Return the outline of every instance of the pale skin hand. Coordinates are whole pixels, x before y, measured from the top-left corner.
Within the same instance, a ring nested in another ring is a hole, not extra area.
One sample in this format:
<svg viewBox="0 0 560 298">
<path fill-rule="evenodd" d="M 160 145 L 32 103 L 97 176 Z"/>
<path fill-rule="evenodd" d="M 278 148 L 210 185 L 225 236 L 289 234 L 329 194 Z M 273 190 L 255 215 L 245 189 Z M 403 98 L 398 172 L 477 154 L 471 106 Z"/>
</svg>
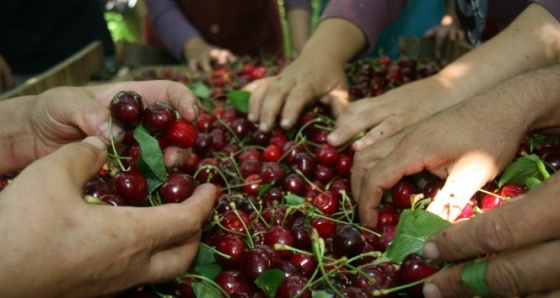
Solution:
<svg viewBox="0 0 560 298">
<path fill-rule="evenodd" d="M 250 121 L 259 123 L 259 129 L 264 132 L 272 130 L 279 114 L 281 118 L 280 122 L 281 128 L 288 129 L 293 128 L 304 106 L 313 100 L 318 99 L 322 102 L 330 105 L 335 117 L 346 107 L 348 100 L 348 94 L 344 69 L 344 64 L 360 51 L 365 45 L 365 37 L 358 27 L 346 20 L 333 18 L 323 21 L 317 28 L 310 40 L 306 43 L 300 56 L 277 76 L 255 81 L 245 87 L 246 90 L 251 92 L 248 117 Z"/>
<path fill-rule="evenodd" d="M 560 293 L 560 256 L 557 252 L 560 248 L 560 233 L 558 229 L 560 222 L 557 211 L 560 206 L 560 176 L 557 172 L 541 185 L 525 194 L 523 198 L 509 203 L 464 222 L 450 226 L 430 237 L 424 247 L 425 256 L 431 259 L 445 261 L 462 261 L 490 253 L 495 254 L 488 258 L 488 266 L 486 280 L 492 297 L 539 297 L 557 297 Z M 429 298 L 450 297 L 474 297 L 475 293 L 461 282 L 461 264 L 441 271 L 430 277 L 424 286 L 424 295 Z"/>
<path fill-rule="evenodd" d="M 340 146 L 363 131 L 367 131 L 366 135 L 353 145 L 354 150 L 358 150 L 395 134 L 412 124 L 503 81 L 508 78 L 532 69 L 536 69 L 559 61 L 560 53 L 560 22 L 539 4 L 531 4 L 516 20 L 502 32 L 479 47 L 471 51 L 449 65 L 436 75 L 393 90 L 378 97 L 365 99 L 365 102 L 352 104 L 337 120 L 336 128 L 327 139 L 331 145 Z"/>
<path fill-rule="evenodd" d="M 0 259 L 0 296 L 5 297 L 90 297 L 115 293 L 136 285 L 161 282 L 172 279 L 187 271 L 198 249 L 201 229 L 214 203 L 215 189 L 212 185 L 200 185 L 191 197 L 182 203 L 147 208 L 117 207 L 86 204 L 82 198 L 82 188 L 86 181 L 99 171 L 106 159 L 105 143 L 96 137 L 88 137 L 85 141 L 68 144 L 32 164 L 22 171 L 0 195 L 0 232 L 2 236 L 0 252 L 7 257 Z"/>
<path fill-rule="evenodd" d="M 183 48 L 183 54 L 187 61 L 190 70 L 194 72 L 201 70 L 205 72 L 210 72 L 212 69 L 210 63 L 215 60 L 220 65 L 225 65 L 237 61 L 238 57 L 226 49 L 221 48 L 208 44 L 200 35 L 189 39 L 185 44 Z"/>
<path fill-rule="evenodd" d="M 428 210 L 448 220 L 454 220 L 460 213 L 474 193 L 488 181 L 496 177 L 512 159 L 524 134 L 528 131 L 544 131 L 548 133 L 557 133 L 560 126 L 559 98 L 560 89 L 555 82 L 560 78 L 560 66 L 554 66 L 530 72 L 513 78 L 484 93 L 466 100 L 423 121 L 392 137 L 358 151 L 355 156 L 352 172 L 352 191 L 359 204 L 360 219 L 364 225 L 375 226 L 377 222 L 377 212 L 375 208 L 379 205 L 383 190 L 388 190 L 404 177 L 427 170 L 442 178 L 447 178 L 446 183 Z"/>
<path fill-rule="evenodd" d="M 437 52 L 441 51 L 443 44 L 446 39 L 453 41 L 459 40 L 464 41 L 466 36 L 464 31 L 461 26 L 456 15 L 454 7 L 453 1 L 448 1 L 447 13 L 442 19 L 441 24 L 430 29 L 425 33 L 424 38 L 435 38 L 435 48 Z"/>
<path fill-rule="evenodd" d="M 1 101 L 0 116 L 5 123 L 21 123 L 17 125 L 4 125 L 2 135 L 0 139 L 0 156 L 5 157 L 0 160 L 0 173 L 19 171 L 32 162 L 52 152 L 65 144 L 83 139 L 86 136 L 100 136 L 109 144 L 110 137 L 109 126 L 109 105 L 114 96 L 120 91 L 129 90 L 137 92 L 142 96 L 145 106 L 153 102 L 160 101 L 167 102 L 179 112 L 181 117 L 189 121 L 194 121 L 197 113 L 196 98 L 192 92 L 182 84 L 168 81 L 154 81 L 150 82 L 127 82 L 80 88 L 72 87 L 55 88 L 36 96 L 27 96 Z M 190 153 L 188 150 L 171 147 L 165 150 L 165 165 L 171 168 L 187 160 Z M 115 124 L 113 128 L 113 135 L 119 141 L 122 137 L 122 130 Z"/>
<path fill-rule="evenodd" d="M 1 54 L 0 56 L 0 92 L 2 92 L 10 89 L 13 88 L 14 84 L 11 69 L 10 67 L 5 60 Z"/>
</svg>

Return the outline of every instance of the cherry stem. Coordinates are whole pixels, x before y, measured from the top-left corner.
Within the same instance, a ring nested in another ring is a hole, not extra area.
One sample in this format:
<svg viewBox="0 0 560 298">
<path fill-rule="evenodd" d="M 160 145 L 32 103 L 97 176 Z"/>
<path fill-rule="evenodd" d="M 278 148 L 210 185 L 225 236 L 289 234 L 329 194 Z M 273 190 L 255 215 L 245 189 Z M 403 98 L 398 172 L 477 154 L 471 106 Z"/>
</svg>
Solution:
<svg viewBox="0 0 560 298">
<path fill-rule="evenodd" d="M 218 122 L 225 126 L 227 130 L 231 133 L 237 142 L 238 144 L 242 144 L 241 139 L 239 139 L 239 138 L 231 128 L 223 119 L 219 118 L 217 118 Z"/>
<path fill-rule="evenodd" d="M 222 252 L 221 252 L 213 247 L 206 244 L 202 242 L 200 242 L 200 246 L 202 246 L 216 254 L 221 256 L 222 257 L 227 259 L 231 259 L 231 256 L 226 254 Z"/>
<path fill-rule="evenodd" d="M 230 202 L 230 206 L 232 209 L 232 210 L 239 220 L 243 226 L 245 230 L 246 236 L 248 243 L 248 245 L 250 248 L 254 248 L 254 244 L 253 241 L 251 234 L 247 226 L 239 214 L 237 209 L 234 203 L 232 202 Z"/>
<path fill-rule="evenodd" d="M 301 145 L 305 143 L 306 139 L 304 138 L 301 139 L 301 140 L 296 143 L 282 154 L 282 156 L 278 159 L 277 163 L 281 163 L 281 162 L 285 157 L 291 153 L 291 151 L 295 149 L 296 147 Z"/>
<path fill-rule="evenodd" d="M 299 169 L 295 169 L 295 172 L 299 175 L 310 185 L 315 189 L 320 191 L 321 189 L 318 187 L 311 181 L 306 177 L 305 176 Z"/>
<path fill-rule="evenodd" d="M 120 159 L 118 154 L 116 148 L 114 140 L 113 134 L 110 134 L 110 139 L 111 147 L 115 155 L 116 156 L 117 156 L 116 160 L 120 167 L 122 171 L 126 171 L 126 170 Z M 111 115 L 109 118 L 109 131 L 112 132 L 113 130 L 113 123 Z"/>
<path fill-rule="evenodd" d="M 218 227 L 222 229 L 227 232 L 242 236 L 246 236 L 246 234 L 244 233 L 238 232 L 234 230 L 229 229 L 223 226 L 220 221 L 217 215 L 214 220 L 214 221 Z"/>
<path fill-rule="evenodd" d="M 274 245 L 274 249 L 277 250 L 286 250 L 290 251 L 307 255 L 313 256 L 313 253 L 307 252 L 309 251 L 301 250 L 299 249 L 285 244 L 277 243 L 275 244 Z"/>
<path fill-rule="evenodd" d="M 312 242 L 312 250 L 317 258 L 318 262 L 318 267 L 321 272 L 324 276 L 329 276 L 324 267 L 323 258 L 325 249 L 325 245 L 324 240 L 319 235 L 317 229 L 312 229 L 310 237 Z M 333 290 L 338 297 L 343 297 L 342 293 L 340 293 L 327 277 L 325 281 L 329 287 Z"/>
<path fill-rule="evenodd" d="M 424 283 L 429 277 L 426 277 L 426 278 L 410 283 L 391 288 L 387 289 L 377 289 L 371 292 L 373 296 L 383 296 L 391 293 L 396 292 Z"/>
<path fill-rule="evenodd" d="M 111 205 L 97 198 L 90 195 L 87 195 L 83 198 L 85 202 L 89 204 L 102 205 Z"/>
<path fill-rule="evenodd" d="M 344 224 L 350 224 L 354 226 L 359 229 L 366 231 L 378 237 L 381 237 L 381 234 L 380 234 L 362 226 L 351 222 L 346 222 L 333 218 L 326 216 L 325 216 L 318 214 L 313 215 L 316 217 L 324 218 L 324 219 L 333 221 L 337 223 Z"/>
<path fill-rule="evenodd" d="M 544 163 L 540 158 L 538 159 L 537 159 L 536 163 L 539 170 L 543 176 L 544 180 L 545 180 L 549 179 L 550 175 L 548 171 L 547 171 Z"/>
</svg>

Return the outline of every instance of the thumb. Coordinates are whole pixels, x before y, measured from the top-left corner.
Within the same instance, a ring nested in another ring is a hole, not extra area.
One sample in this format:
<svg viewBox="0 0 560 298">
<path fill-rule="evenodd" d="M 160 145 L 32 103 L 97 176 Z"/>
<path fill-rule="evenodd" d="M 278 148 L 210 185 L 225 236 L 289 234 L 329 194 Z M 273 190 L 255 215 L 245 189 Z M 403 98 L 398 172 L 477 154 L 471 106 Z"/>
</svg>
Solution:
<svg viewBox="0 0 560 298">
<path fill-rule="evenodd" d="M 462 157 L 451 169 L 448 177 L 444 186 L 436 196 L 433 202 L 428 206 L 428 210 L 448 220 L 453 221 L 458 217 L 471 198 L 486 182 L 494 177 L 497 167 L 486 155 L 473 153 Z"/>
<path fill-rule="evenodd" d="M 35 164 L 50 172 L 58 171 L 58 173 L 64 173 L 68 175 L 56 176 L 62 179 L 70 179 L 70 181 L 54 181 L 57 183 L 76 185 L 82 187 L 86 181 L 96 174 L 106 161 L 106 156 L 107 152 L 105 143 L 100 138 L 91 136 L 85 139 L 81 142 L 77 142 L 66 145 L 46 156 L 38 160 Z"/>
</svg>

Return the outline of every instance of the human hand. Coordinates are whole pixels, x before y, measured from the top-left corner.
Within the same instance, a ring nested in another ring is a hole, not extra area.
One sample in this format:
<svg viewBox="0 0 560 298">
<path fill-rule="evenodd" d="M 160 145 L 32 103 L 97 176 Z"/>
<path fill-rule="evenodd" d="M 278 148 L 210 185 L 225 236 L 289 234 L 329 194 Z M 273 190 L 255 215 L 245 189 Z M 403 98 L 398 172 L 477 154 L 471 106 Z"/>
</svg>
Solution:
<svg viewBox="0 0 560 298">
<path fill-rule="evenodd" d="M 14 98 L 3 102 L 5 109 L 20 118 L 14 120 L 22 124 L 16 127 L 24 132 L 17 132 L 19 143 L 13 165 L 6 165 L 2 164 L 1 171 L 5 173 L 22 169 L 30 163 L 52 152 L 65 144 L 82 139 L 86 136 L 100 136 L 108 143 L 110 139 L 109 125 L 110 103 L 116 93 L 125 90 L 133 90 L 141 95 L 146 106 L 151 103 L 158 101 L 167 102 L 178 111 L 181 117 L 189 121 L 194 121 L 197 113 L 196 98 L 183 84 L 167 81 L 152 81 L 148 82 L 126 82 L 80 88 L 70 87 L 54 88 L 35 97 Z M 175 147 L 167 147 L 164 152 L 165 163 L 167 167 L 171 168 L 187 160 L 190 154 L 189 150 Z M 122 140 L 123 130 L 114 124 L 112 134 L 118 140 Z"/>
<path fill-rule="evenodd" d="M 325 104 L 329 104 L 335 117 L 348 105 L 348 93 L 345 74 L 343 68 L 322 57 L 305 57 L 301 56 L 283 70 L 279 75 L 258 80 L 250 83 L 243 89 L 251 92 L 249 107 L 248 119 L 253 122 L 259 122 L 259 130 L 266 132 L 271 131 L 278 115 L 281 116 L 280 124 L 282 128 L 287 129 L 293 128 L 304 106 L 313 100 L 318 99 Z"/>
<path fill-rule="evenodd" d="M 434 27 L 430 29 L 424 34 L 424 38 L 428 39 L 429 38 L 435 38 L 435 46 L 436 52 L 440 52 L 444 43 L 446 39 L 453 41 L 466 41 L 466 36 L 464 31 L 459 24 L 452 24 L 445 25 L 439 25 Z"/>
<path fill-rule="evenodd" d="M 369 145 L 394 135 L 407 127 L 435 113 L 452 105 L 453 101 L 449 100 L 449 95 L 436 79 L 429 78 L 399 87 L 377 97 L 365 98 L 351 103 L 336 120 L 335 129 L 326 139 L 332 146 L 341 146 L 360 133 L 369 129 L 367 133 L 352 145 L 353 149 L 357 151 Z"/>
<path fill-rule="evenodd" d="M 494 109 L 488 108 L 487 98 L 480 97 L 473 100 L 461 103 L 419 123 L 392 137 L 364 148 L 355 153 L 352 171 L 352 191 L 358 203 L 361 222 L 367 226 L 376 226 L 377 222 L 376 208 L 380 203 L 384 189 L 388 190 L 404 177 L 427 170 L 438 176 L 447 180 L 435 199 L 429 206 L 428 210 L 449 220 L 456 219 L 474 193 L 487 182 L 500 173 L 515 155 L 518 146 L 526 129 L 522 121 L 513 121 L 508 112 L 498 113 Z"/>
<path fill-rule="evenodd" d="M 210 65 L 210 61 L 216 61 L 218 64 L 223 65 L 237 61 L 238 57 L 226 49 L 220 48 L 209 44 L 200 37 L 193 37 L 186 42 L 183 51 L 189 66 L 189 69 L 193 72 L 198 72 L 200 68 L 205 72 L 210 72 L 212 69 Z"/>
<path fill-rule="evenodd" d="M 141 284 L 163 282 L 174 278 L 186 271 L 197 252 L 202 227 L 214 203 L 215 189 L 212 185 L 200 185 L 191 197 L 179 204 L 169 204 L 147 208 L 117 207 L 87 204 L 82 197 L 82 189 L 85 182 L 98 172 L 106 160 L 106 145 L 98 137 L 88 137 L 84 141 L 68 144 L 28 166 L 0 194 L 0 232 L 2 236 L 0 252 L 7 257 L 0 259 L 0 297 L 89 297 L 113 293 Z"/>
<path fill-rule="evenodd" d="M 486 283 L 491 297 L 557 297 L 560 292 L 560 258 L 558 254 L 560 243 L 558 228 L 560 221 L 557 211 L 560 206 L 560 175 L 554 174 L 551 178 L 527 193 L 520 199 L 513 200 L 504 205 L 466 221 L 450 226 L 429 237 L 424 247 L 424 252 L 427 258 L 440 261 L 464 261 L 488 254 L 492 254 L 487 260 Z M 480 293 L 476 293 L 461 281 L 461 271 L 465 263 L 441 271 L 430 277 L 424 286 L 424 294 L 426 298 L 439 297 L 473 297 Z"/>
<path fill-rule="evenodd" d="M 0 56 L 0 93 L 8 90 L 12 88 L 13 88 L 14 84 L 11 69 L 10 67 L 5 60 L 1 54 Z"/>
</svg>

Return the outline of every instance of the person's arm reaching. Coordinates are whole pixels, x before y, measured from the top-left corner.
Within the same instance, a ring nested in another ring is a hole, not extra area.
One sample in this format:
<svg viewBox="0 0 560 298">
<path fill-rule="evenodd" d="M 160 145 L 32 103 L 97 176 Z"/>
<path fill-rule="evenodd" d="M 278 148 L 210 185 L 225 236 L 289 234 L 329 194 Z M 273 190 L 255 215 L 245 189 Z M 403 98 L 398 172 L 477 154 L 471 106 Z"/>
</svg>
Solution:
<svg viewBox="0 0 560 298">
<path fill-rule="evenodd" d="M 364 99 L 353 103 L 337 121 L 335 130 L 327 139 L 332 145 L 339 146 L 366 129 L 370 131 L 354 144 L 354 149 L 358 150 L 368 145 L 393 135 L 410 125 L 519 73 L 554 63 L 560 61 L 560 24 L 557 18 L 540 4 L 531 4 L 516 20 L 501 33 L 447 66 L 439 73 L 431 77 L 402 86 L 378 97 Z"/>
<path fill-rule="evenodd" d="M 286 18 L 288 25 L 292 50 L 292 56 L 297 57 L 301 51 L 305 42 L 309 39 L 311 32 L 311 0 L 286 0 L 285 3 Z"/>
</svg>

